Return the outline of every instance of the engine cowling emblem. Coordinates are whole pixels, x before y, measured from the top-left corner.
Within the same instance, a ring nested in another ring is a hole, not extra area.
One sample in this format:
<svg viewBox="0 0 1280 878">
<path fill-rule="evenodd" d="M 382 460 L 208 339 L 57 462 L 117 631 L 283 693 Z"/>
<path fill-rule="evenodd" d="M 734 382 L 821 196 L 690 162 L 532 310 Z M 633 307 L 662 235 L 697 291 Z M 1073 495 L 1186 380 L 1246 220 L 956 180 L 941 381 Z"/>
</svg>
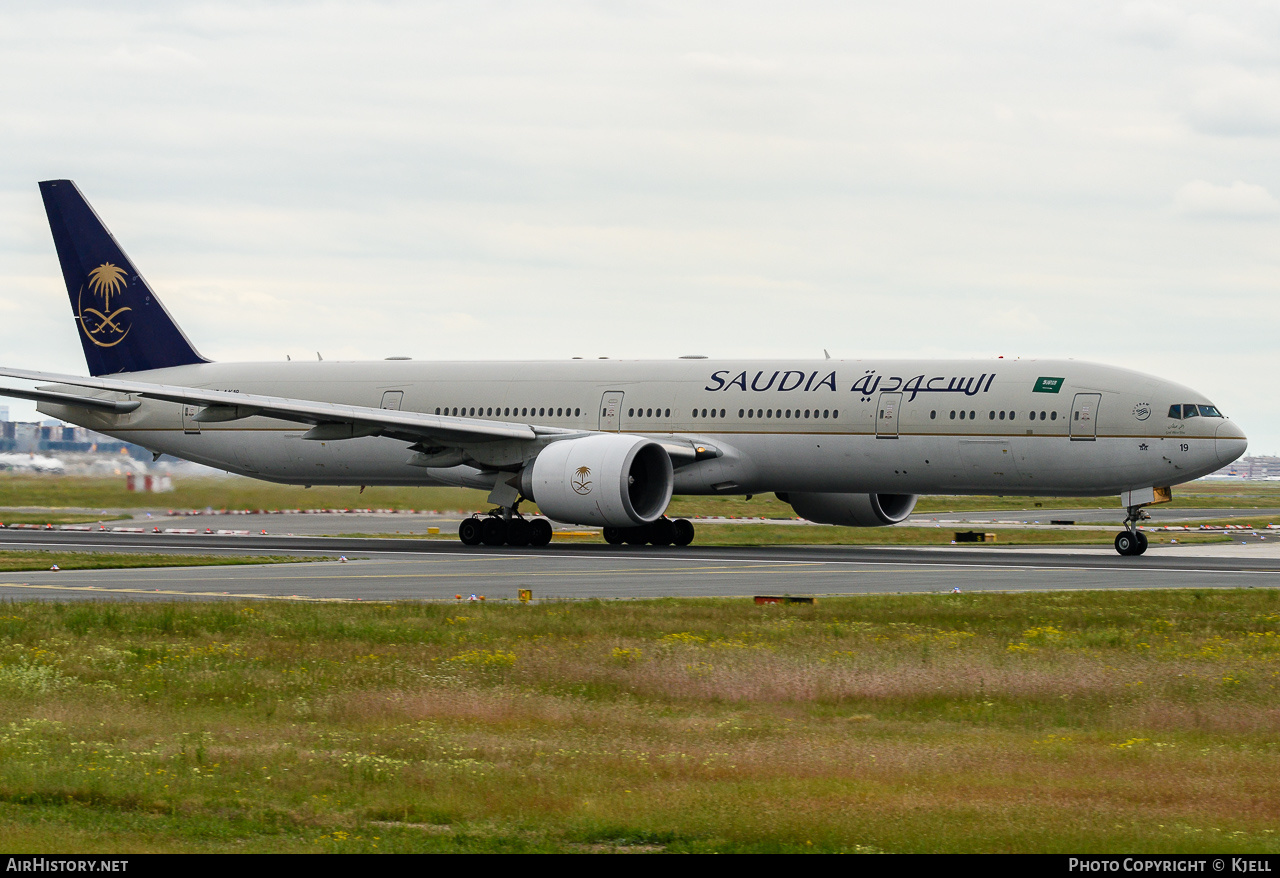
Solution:
<svg viewBox="0 0 1280 878">
<path fill-rule="evenodd" d="M 590 493 L 592 484 L 589 478 L 591 471 L 590 467 L 583 466 L 576 469 L 571 480 L 571 485 L 574 491 L 580 495 L 585 495 Z"/>
</svg>

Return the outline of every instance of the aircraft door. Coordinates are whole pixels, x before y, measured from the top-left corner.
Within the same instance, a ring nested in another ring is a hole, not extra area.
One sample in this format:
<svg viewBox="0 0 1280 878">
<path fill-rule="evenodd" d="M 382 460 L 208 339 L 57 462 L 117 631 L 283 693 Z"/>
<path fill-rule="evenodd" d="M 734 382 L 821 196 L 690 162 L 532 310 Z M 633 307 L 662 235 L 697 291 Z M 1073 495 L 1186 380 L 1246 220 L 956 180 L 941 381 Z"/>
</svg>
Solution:
<svg viewBox="0 0 1280 878">
<path fill-rule="evenodd" d="M 620 428 L 620 414 L 624 392 L 618 391 L 609 391 L 604 394 L 600 406 L 600 415 L 598 425 L 600 431 L 618 432 Z"/>
<path fill-rule="evenodd" d="M 876 429 L 876 438 L 898 438 L 899 411 L 901 407 L 902 393 L 898 392 L 881 392 L 877 404 Z"/>
<path fill-rule="evenodd" d="M 193 420 L 200 407 L 196 405 L 186 404 L 181 404 L 181 415 L 183 430 L 184 434 L 200 434 L 201 430 L 200 422 Z"/>
<path fill-rule="evenodd" d="M 385 391 L 382 398 L 380 409 L 399 411 L 401 407 L 404 391 Z"/>
<path fill-rule="evenodd" d="M 1070 419 L 1069 430 L 1070 439 L 1074 441 L 1092 441 L 1096 439 L 1096 425 L 1101 397 L 1100 393 L 1078 393 L 1074 397 Z"/>
</svg>

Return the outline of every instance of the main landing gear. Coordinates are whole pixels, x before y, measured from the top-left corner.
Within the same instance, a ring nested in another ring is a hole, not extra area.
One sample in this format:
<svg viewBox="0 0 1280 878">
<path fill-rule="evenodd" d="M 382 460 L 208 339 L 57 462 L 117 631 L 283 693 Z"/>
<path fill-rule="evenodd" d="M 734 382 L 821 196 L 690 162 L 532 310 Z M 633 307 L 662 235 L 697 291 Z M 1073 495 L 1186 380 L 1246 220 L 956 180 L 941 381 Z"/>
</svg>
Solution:
<svg viewBox="0 0 1280 878">
<path fill-rule="evenodd" d="M 1126 530 L 1115 537 L 1115 549 L 1121 556 L 1135 556 L 1143 554 L 1148 549 L 1148 539 L 1145 533 L 1138 530 L 1138 521 L 1151 518 L 1140 506 L 1130 506 L 1124 524 Z"/>
<path fill-rule="evenodd" d="M 630 545 L 640 545 L 651 544 L 655 546 L 687 546 L 694 540 L 695 530 L 693 524 L 685 519 L 670 520 L 664 516 L 649 524 L 631 528 L 605 527 L 602 532 L 606 542 L 612 545 L 626 543 Z"/>
<path fill-rule="evenodd" d="M 463 520 L 459 526 L 459 539 L 464 545 L 475 546 L 482 544 L 495 547 L 504 545 L 541 547 L 548 545 L 552 537 L 552 527 L 549 521 L 543 518 L 526 519 L 517 510 L 500 507 L 491 511 L 485 517 L 475 516 Z"/>
</svg>

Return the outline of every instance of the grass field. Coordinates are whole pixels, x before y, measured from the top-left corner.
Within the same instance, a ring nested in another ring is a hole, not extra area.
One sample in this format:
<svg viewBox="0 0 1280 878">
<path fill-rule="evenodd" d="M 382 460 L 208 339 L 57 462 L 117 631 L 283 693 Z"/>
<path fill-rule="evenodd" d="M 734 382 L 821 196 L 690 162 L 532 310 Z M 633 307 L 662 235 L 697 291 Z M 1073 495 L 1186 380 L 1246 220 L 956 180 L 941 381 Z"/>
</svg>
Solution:
<svg viewBox="0 0 1280 878">
<path fill-rule="evenodd" d="M 379 508 L 474 511 L 488 508 L 485 492 L 453 488 L 368 488 L 363 494 L 356 488 L 284 486 L 240 477 L 177 478 L 174 492 L 159 494 L 127 492 L 123 479 L 32 475 L 0 474 L 0 507 L 35 507 L 55 509 L 202 509 Z M 1242 507 L 1280 508 L 1280 483 L 1254 482 L 1196 482 L 1174 489 L 1175 500 L 1161 509 Z M 959 496 L 922 496 L 915 510 L 919 513 L 987 510 L 1085 508 L 1118 508 L 1117 497 L 1083 498 Z M 743 496 L 674 498 L 668 512 L 672 516 L 745 516 L 795 518 L 794 510 L 770 493 L 747 500 Z"/>
<path fill-rule="evenodd" d="M 821 600 L 814 606 L 757 606 L 744 601 L 703 600 L 463 605 L 12 603 L 0 607 L 0 848 L 8 852 L 283 851 L 872 851 L 1279 852 L 1280 592 L 1252 590 L 878 596 Z"/>
<path fill-rule="evenodd" d="M 332 560 L 332 558 L 279 556 L 214 555 L 147 553 L 73 552 L 65 551 L 0 551 L 0 572 L 48 570 L 55 564 L 62 570 L 89 569 L 115 569 L 267 564 L 272 563 L 296 563 L 319 560 Z"/>
</svg>

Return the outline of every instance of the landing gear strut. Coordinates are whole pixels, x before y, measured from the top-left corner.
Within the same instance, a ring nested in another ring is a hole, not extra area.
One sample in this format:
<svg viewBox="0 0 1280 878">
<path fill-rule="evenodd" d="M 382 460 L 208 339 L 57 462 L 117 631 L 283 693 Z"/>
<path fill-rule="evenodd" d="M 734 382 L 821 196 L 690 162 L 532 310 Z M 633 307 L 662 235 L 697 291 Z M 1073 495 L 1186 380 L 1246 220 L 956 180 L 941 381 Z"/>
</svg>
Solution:
<svg viewBox="0 0 1280 878">
<path fill-rule="evenodd" d="M 1127 516 L 1124 521 L 1125 531 L 1117 535 L 1115 542 L 1116 551 L 1123 556 L 1135 556 L 1143 554 L 1147 550 L 1148 540 L 1146 534 L 1138 530 L 1138 522 L 1150 518 L 1142 506 L 1129 506 Z"/>
<path fill-rule="evenodd" d="M 620 544 L 665 546 L 674 545 L 683 547 L 692 543 L 695 533 L 694 525 L 686 519 L 671 520 L 664 516 L 649 524 L 630 528 L 606 527 L 602 531 L 606 542 L 612 545 Z"/>
<path fill-rule="evenodd" d="M 541 547 L 550 543 L 552 536 L 552 526 L 548 520 L 541 518 L 528 519 L 518 513 L 518 500 L 514 507 L 497 507 L 484 516 L 476 515 L 463 520 L 459 526 L 459 538 L 462 543 L 469 546 L 485 545 L 494 547 L 504 545 Z"/>
</svg>

